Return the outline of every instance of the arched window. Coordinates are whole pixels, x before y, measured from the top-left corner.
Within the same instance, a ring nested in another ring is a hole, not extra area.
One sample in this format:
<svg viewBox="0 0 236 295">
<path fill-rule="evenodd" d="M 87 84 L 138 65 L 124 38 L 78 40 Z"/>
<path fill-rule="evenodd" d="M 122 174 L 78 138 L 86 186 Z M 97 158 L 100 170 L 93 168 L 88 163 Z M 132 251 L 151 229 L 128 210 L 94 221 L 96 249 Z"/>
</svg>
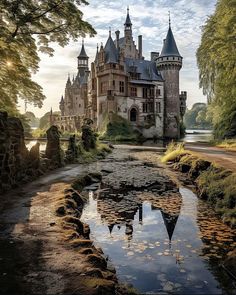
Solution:
<svg viewBox="0 0 236 295">
<path fill-rule="evenodd" d="M 130 111 L 130 121 L 132 122 L 136 122 L 137 120 L 137 112 L 136 108 L 132 108 Z"/>
</svg>

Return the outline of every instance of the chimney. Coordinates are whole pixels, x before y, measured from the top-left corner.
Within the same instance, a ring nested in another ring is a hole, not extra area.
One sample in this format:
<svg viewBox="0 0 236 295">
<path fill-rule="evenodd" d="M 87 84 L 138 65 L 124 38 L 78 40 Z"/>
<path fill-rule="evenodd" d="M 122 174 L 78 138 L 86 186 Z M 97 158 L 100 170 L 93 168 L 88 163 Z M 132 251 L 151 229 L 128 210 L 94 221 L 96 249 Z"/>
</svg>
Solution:
<svg viewBox="0 0 236 295">
<path fill-rule="evenodd" d="M 116 36 L 116 46 L 119 51 L 119 37 L 120 31 L 118 30 L 115 32 Z"/>
<path fill-rule="evenodd" d="M 142 35 L 139 35 L 138 38 L 138 46 L 139 58 L 142 59 Z"/>
<path fill-rule="evenodd" d="M 151 52 L 151 61 L 156 61 L 159 56 L 159 52 Z"/>
</svg>

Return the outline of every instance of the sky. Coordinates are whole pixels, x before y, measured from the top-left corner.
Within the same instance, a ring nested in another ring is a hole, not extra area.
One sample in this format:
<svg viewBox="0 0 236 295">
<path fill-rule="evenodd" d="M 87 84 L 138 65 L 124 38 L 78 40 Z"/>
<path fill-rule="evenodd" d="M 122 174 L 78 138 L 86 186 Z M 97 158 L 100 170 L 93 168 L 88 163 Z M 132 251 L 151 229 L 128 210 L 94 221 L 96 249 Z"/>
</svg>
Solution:
<svg viewBox="0 0 236 295">
<path fill-rule="evenodd" d="M 168 28 L 168 11 L 170 11 L 171 17 L 171 27 L 180 53 L 183 57 L 183 66 L 180 72 L 180 91 L 188 91 L 187 105 L 189 109 L 196 102 L 206 102 L 206 97 L 203 96 L 202 91 L 199 87 L 198 71 L 196 61 L 196 51 L 200 43 L 201 37 L 201 28 L 204 24 L 207 18 L 214 12 L 216 0 L 130 0 L 126 1 L 90 0 L 87 6 L 80 6 L 80 10 L 83 12 L 85 20 L 92 24 L 97 32 L 96 36 L 91 38 L 88 36 L 84 39 L 86 52 L 90 58 L 90 63 L 94 60 L 97 44 L 105 44 L 109 33 L 109 27 L 111 27 L 113 37 L 115 40 L 115 32 L 118 28 L 123 37 L 124 23 L 126 18 L 127 6 L 129 6 L 130 17 L 133 25 L 133 35 L 136 45 L 139 34 L 143 35 L 143 54 L 146 59 L 150 59 L 150 52 L 155 51 L 160 52 L 162 48 L 163 40 L 166 36 Z M 41 61 L 39 71 L 33 78 L 38 83 L 43 87 L 43 91 L 46 97 L 42 109 L 36 108 L 31 105 L 27 105 L 27 111 L 33 111 L 38 118 L 43 115 L 52 108 L 54 112 L 59 110 L 59 101 L 64 92 L 68 73 L 71 77 L 77 73 L 77 57 L 80 51 L 82 40 L 78 40 L 78 42 L 71 42 L 63 48 L 53 44 L 54 56 L 50 57 L 44 54 L 40 54 Z M 25 111 L 24 103 L 20 101 L 19 105 L 21 112 Z"/>
</svg>

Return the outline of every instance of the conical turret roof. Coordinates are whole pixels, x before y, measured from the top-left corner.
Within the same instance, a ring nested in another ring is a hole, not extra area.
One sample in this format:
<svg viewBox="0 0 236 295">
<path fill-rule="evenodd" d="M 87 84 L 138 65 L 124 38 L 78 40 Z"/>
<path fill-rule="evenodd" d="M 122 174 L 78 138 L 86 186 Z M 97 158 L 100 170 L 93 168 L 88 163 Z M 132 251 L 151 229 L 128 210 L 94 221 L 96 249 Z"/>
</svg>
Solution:
<svg viewBox="0 0 236 295">
<path fill-rule="evenodd" d="M 165 40 L 164 43 L 160 56 L 160 57 L 171 56 L 181 57 L 180 53 L 179 52 L 172 32 L 171 26 L 170 26 Z"/>
<path fill-rule="evenodd" d="M 129 14 L 129 8 L 127 8 L 127 13 L 126 20 L 124 24 L 126 26 L 131 26 L 132 24 Z"/>
<path fill-rule="evenodd" d="M 111 37 L 111 35 L 109 32 L 109 37 L 107 41 L 104 49 L 105 53 L 105 63 L 117 63 L 118 61 L 118 54 L 117 49 L 114 42 Z"/>
<path fill-rule="evenodd" d="M 84 41 L 82 41 L 82 45 L 80 53 L 78 57 L 79 58 L 88 58 L 88 57 L 85 50 L 84 45 Z"/>
</svg>

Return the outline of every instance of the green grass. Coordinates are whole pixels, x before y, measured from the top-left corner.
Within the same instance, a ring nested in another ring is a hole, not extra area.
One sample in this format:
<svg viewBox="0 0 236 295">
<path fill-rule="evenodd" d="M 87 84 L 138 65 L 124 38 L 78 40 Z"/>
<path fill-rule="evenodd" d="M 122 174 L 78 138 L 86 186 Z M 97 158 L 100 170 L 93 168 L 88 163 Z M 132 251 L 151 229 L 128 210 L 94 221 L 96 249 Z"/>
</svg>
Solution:
<svg viewBox="0 0 236 295">
<path fill-rule="evenodd" d="M 236 139 L 227 139 L 229 140 L 225 140 L 221 142 L 216 143 L 216 146 L 222 148 L 233 151 L 236 151 Z"/>
<path fill-rule="evenodd" d="M 183 143 L 179 143 L 177 144 L 173 142 L 167 146 L 167 149 L 164 155 L 161 159 L 162 162 L 165 163 L 169 162 L 173 162 L 177 161 L 180 157 L 190 154 L 191 152 L 184 149 L 184 145 Z"/>
<path fill-rule="evenodd" d="M 98 159 L 102 159 L 106 157 L 107 154 L 112 152 L 111 148 L 106 144 L 104 144 L 98 141 L 97 140 L 95 149 L 91 149 L 88 151 L 85 150 L 81 141 L 80 141 L 78 145 L 78 150 L 79 148 L 78 155 L 79 153 L 78 162 L 81 163 L 90 163 Z"/>
</svg>

